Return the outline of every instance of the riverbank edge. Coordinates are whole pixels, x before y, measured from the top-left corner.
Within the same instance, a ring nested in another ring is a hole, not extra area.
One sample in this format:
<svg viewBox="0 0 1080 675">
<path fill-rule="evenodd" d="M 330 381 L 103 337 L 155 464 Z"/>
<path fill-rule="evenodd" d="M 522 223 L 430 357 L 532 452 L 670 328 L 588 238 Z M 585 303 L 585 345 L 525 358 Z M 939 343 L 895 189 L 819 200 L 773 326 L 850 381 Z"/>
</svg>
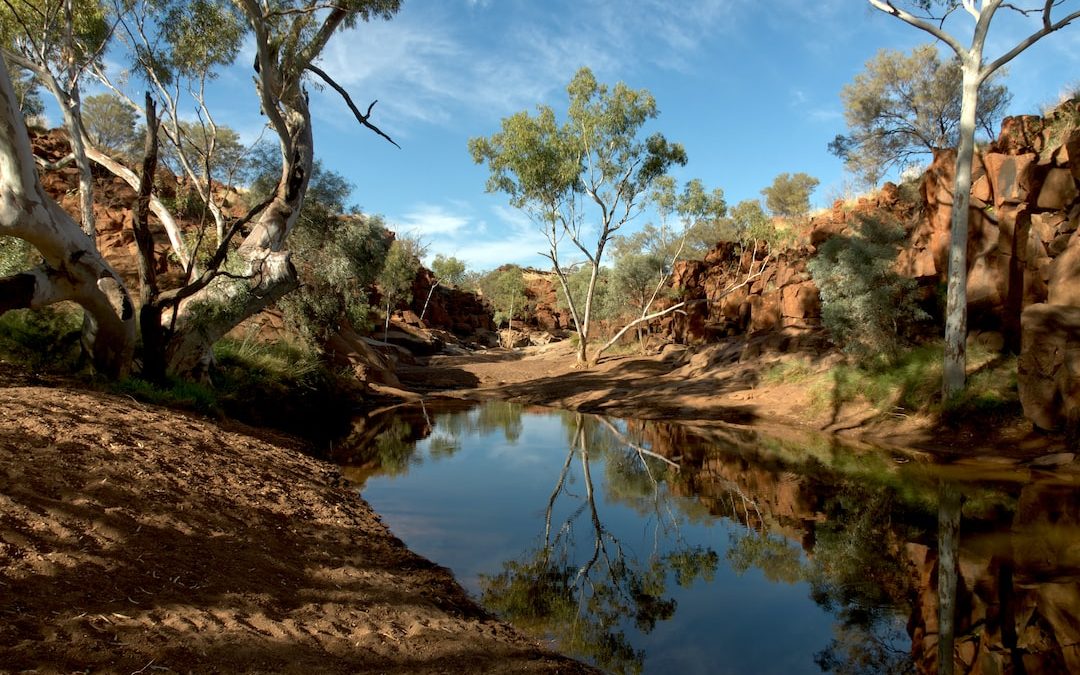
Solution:
<svg viewBox="0 0 1080 675">
<path fill-rule="evenodd" d="M 595 670 L 549 649 L 485 612 L 462 588 L 448 570 L 408 550 L 332 464 L 304 454 L 302 442 L 283 435 L 136 402 L 130 398 L 56 384 L 41 386 L 7 378 L 0 385 L 0 581 L 3 587 L 0 670 L 135 672 L 150 665 L 166 672 L 536 672 L 591 673 Z"/>
</svg>

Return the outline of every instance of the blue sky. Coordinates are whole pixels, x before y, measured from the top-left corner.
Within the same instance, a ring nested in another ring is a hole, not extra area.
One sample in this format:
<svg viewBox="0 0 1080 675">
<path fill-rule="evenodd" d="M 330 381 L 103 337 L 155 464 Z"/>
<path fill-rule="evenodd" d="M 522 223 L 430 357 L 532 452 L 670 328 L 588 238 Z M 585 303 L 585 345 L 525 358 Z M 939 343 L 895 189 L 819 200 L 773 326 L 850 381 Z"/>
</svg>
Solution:
<svg viewBox="0 0 1080 675">
<path fill-rule="evenodd" d="M 708 188 L 722 187 L 730 204 L 754 197 L 779 173 L 806 171 L 822 180 L 813 201 L 821 207 L 843 193 L 846 177 L 841 162 L 826 151 L 827 142 L 844 130 L 839 92 L 879 48 L 906 49 L 929 41 L 929 36 L 871 8 L 862 0 L 693 0 L 407 0 L 393 21 L 361 24 L 334 37 L 319 64 L 349 90 L 361 108 L 378 98 L 373 121 L 402 145 L 400 151 L 356 124 L 341 99 L 332 91 L 312 92 L 317 156 L 354 185 L 353 201 L 367 212 L 382 214 L 392 229 L 419 234 L 435 253 L 458 256 L 476 270 L 510 262 L 542 266 L 545 242 L 525 217 L 508 205 L 505 196 L 485 193 L 486 167 L 473 164 L 467 151 L 467 139 L 496 132 L 501 118 L 544 102 L 559 112 L 566 109 L 565 85 L 580 66 L 590 66 L 600 81 L 651 90 L 661 114 L 647 127 L 685 145 L 690 162 L 674 174 L 679 182 L 700 177 Z M 1080 25 L 1046 39 L 1013 62 L 1007 82 L 1014 95 L 1011 113 L 1033 113 L 1080 77 Z M 261 125 L 250 80 L 250 52 L 218 80 L 213 103 L 221 119 L 251 139 Z M 1002 20 L 991 34 L 988 56 L 1019 36 L 1021 25 Z M 970 30 L 970 16 L 954 18 L 955 31 Z"/>
</svg>

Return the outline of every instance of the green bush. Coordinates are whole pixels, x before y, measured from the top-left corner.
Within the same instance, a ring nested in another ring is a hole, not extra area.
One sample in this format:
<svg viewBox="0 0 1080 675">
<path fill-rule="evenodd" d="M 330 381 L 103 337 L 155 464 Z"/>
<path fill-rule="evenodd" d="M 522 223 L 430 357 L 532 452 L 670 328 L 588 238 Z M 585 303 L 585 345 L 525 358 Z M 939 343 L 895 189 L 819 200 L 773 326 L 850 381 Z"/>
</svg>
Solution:
<svg viewBox="0 0 1080 675">
<path fill-rule="evenodd" d="M 226 339 L 217 343 L 214 349 L 217 365 L 213 375 L 214 386 L 221 409 L 226 415 L 252 425 L 270 427 L 319 441 L 331 439 L 343 432 L 350 418 L 355 394 L 346 378 L 330 370 L 313 349 L 283 341 L 269 343 L 250 340 L 241 341 Z"/>
<path fill-rule="evenodd" d="M 821 246 L 817 256 L 807 264 L 821 295 L 823 323 L 836 343 L 842 345 L 845 351 L 859 357 L 880 359 L 886 362 L 893 361 L 908 342 L 907 337 L 915 324 L 930 317 L 916 305 L 916 281 L 898 275 L 892 268 L 905 234 L 901 227 L 864 217 L 854 236 L 834 236 Z"/>
<path fill-rule="evenodd" d="M 82 325 L 82 313 L 76 306 L 64 304 L 34 310 L 24 309 L 10 311 L 0 316 L 0 356 L 6 360 L 22 365 L 32 370 L 41 370 L 57 373 L 72 373 L 79 369 L 81 362 L 80 338 Z"/>
</svg>

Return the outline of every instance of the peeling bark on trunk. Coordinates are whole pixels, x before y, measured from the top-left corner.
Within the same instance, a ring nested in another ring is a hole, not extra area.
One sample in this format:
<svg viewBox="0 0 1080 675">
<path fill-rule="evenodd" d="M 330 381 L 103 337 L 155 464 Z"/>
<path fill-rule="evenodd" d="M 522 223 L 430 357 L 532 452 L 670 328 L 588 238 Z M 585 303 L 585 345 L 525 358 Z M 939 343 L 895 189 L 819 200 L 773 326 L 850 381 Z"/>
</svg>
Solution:
<svg viewBox="0 0 1080 675">
<path fill-rule="evenodd" d="M 34 245 L 44 260 L 44 265 L 3 281 L 6 287 L 19 289 L 19 295 L 8 298 L 7 309 L 17 300 L 21 306 L 36 308 L 64 300 L 73 300 L 83 307 L 91 321 L 91 329 L 84 336 L 95 365 L 101 372 L 114 377 L 122 376 L 129 372 L 135 339 L 134 308 L 121 279 L 101 256 L 93 241 L 64 210 L 44 192 L 38 177 L 29 139 L 4 61 L 0 58 L 0 234 L 18 237 Z"/>
</svg>

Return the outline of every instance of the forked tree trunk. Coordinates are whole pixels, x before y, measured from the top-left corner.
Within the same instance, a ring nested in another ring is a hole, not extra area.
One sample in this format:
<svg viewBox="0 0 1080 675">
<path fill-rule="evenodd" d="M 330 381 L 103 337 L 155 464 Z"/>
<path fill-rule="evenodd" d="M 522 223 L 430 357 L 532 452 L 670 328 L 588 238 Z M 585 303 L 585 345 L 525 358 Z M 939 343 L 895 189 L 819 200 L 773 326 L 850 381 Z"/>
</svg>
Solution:
<svg viewBox="0 0 1080 675">
<path fill-rule="evenodd" d="M 212 346 L 243 321 L 268 307 L 299 285 L 297 274 L 285 246 L 286 238 L 293 227 L 302 208 L 313 162 L 313 144 L 309 112 L 303 93 L 280 103 L 286 128 L 282 174 L 273 199 L 236 252 L 241 273 L 219 277 L 204 289 L 182 303 L 175 317 L 166 314 L 165 321 L 173 328 L 166 352 L 167 371 L 172 374 L 200 379 L 212 358 Z"/>
<path fill-rule="evenodd" d="M 0 234 L 24 239 L 37 249 L 44 261 L 41 266 L 6 279 L 0 285 L 5 291 L 4 310 L 18 307 L 37 308 L 65 300 L 77 302 L 85 309 L 90 321 L 84 339 L 97 369 L 108 376 L 121 377 L 129 373 L 135 340 L 135 318 L 133 305 L 122 280 L 99 253 L 94 242 L 66 212 L 45 193 L 37 174 L 29 138 L 4 60 L 0 58 Z"/>
</svg>

